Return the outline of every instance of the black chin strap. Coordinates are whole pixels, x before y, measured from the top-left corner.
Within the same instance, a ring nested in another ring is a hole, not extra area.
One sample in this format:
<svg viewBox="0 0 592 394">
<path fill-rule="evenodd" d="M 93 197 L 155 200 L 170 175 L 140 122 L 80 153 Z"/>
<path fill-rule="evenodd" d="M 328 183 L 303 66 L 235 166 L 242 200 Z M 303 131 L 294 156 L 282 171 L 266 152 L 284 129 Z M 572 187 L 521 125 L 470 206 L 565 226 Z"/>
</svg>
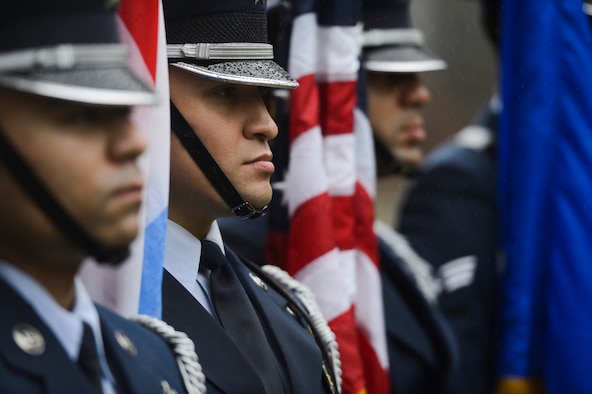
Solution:
<svg viewBox="0 0 592 394">
<path fill-rule="evenodd" d="M 243 219 L 254 218 L 264 215 L 268 211 L 268 206 L 258 210 L 242 198 L 198 137 L 171 100 L 170 106 L 171 110 L 171 128 L 192 158 L 208 179 L 209 181 L 230 208 L 235 215 Z"/>
<path fill-rule="evenodd" d="M 377 175 L 380 176 L 396 174 L 401 174 L 403 171 L 403 165 L 396 159 L 391 151 L 387 149 L 385 145 L 374 136 L 373 135 L 374 144 L 374 148 L 377 165 Z"/>
<path fill-rule="evenodd" d="M 129 256 L 129 248 L 108 249 L 99 244 L 93 237 L 74 220 L 66 210 L 55 198 L 45 186 L 37 175 L 7 139 L 0 129 L 0 158 L 19 184 L 58 229 L 73 242 L 87 252 L 99 262 L 116 266 Z"/>
</svg>

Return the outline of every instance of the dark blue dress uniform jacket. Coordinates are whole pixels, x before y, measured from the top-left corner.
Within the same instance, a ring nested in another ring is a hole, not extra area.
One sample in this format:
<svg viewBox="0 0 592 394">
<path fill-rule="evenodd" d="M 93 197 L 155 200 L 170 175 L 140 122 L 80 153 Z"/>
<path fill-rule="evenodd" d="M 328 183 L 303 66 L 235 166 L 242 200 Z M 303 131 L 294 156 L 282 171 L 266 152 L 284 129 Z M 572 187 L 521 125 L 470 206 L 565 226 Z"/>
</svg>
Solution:
<svg viewBox="0 0 592 394">
<path fill-rule="evenodd" d="M 399 256 L 383 241 L 379 239 L 380 259 L 381 268 L 380 272 L 382 285 L 389 361 L 391 369 L 390 377 L 391 391 L 397 394 L 434 394 L 443 392 L 443 388 L 457 362 L 457 351 L 454 339 L 446 321 L 442 317 L 435 306 L 429 304 L 417 287 L 415 281 L 404 268 Z M 225 239 L 233 248 L 248 258 L 258 261 L 264 259 L 263 241 L 266 237 L 266 216 L 255 220 L 245 221 L 234 219 L 219 219 L 218 223 Z"/>
<path fill-rule="evenodd" d="M 401 259 L 389 245 L 379 238 L 380 263 L 388 352 L 390 367 L 390 378 L 391 392 L 395 394 L 431 394 L 444 393 L 449 380 L 458 363 L 458 351 L 454 336 L 447 322 L 440 313 L 436 305 L 429 302 L 418 288 L 414 279 L 405 267 L 405 263 Z"/>
<path fill-rule="evenodd" d="M 456 394 L 489 394 L 493 392 L 495 337 L 495 320 L 497 304 L 497 244 L 495 133 L 497 125 L 497 116 L 487 108 L 477 124 L 490 135 L 491 142 L 477 149 L 453 142 L 446 144 L 428 157 L 417 178 L 411 186 L 403 202 L 398 229 L 407 239 L 417 253 L 434 266 L 435 272 L 439 272 L 446 263 L 465 256 L 474 256 L 476 264 L 471 283 L 448 292 L 446 288 L 446 278 L 442 277 L 444 291 L 439 298 L 439 304 L 457 337 L 460 350 L 460 365 L 448 392 Z"/>
<path fill-rule="evenodd" d="M 8 285 L 0 278 L 0 312 L 2 316 L 0 320 L 0 394 L 27 394 L 44 393 L 65 394 L 74 393 L 78 394 L 93 393 L 92 388 L 78 366 L 70 360 L 57 339 L 32 308 Z M 162 339 L 152 332 L 97 305 L 100 318 L 103 341 L 110 369 L 116 380 L 116 388 L 119 393 L 132 393 L 145 394 L 173 392 L 184 393 L 185 390 L 176 360 L 168 346 Z M 44 339 L 45 349 L 42 354 L 32 355 L 25 352 L 13 340 L 13 327 L 23 323 L 37 329 Z M 117 331 L 124 333 L 131 341 L 138 352 L 134 355 L 128 353 L 118 342 L 114 336 Z"/>
<path fill-rule="evenodd" d="M 205 375 L 208 393 L 257 394 L 263 394 L 264 390 L 260 379 L 238 348 L 222 327 L 180 283 L 165 270 L 163 282 L 163 320 L 184 332 L 194 341 L 197 353 Z M 322 366 L 322 354 L 314 338 L 307 330 L 306 326 L 298 316 L 293 316 L 288 309 L 289 301 L 269 286 L 261 287 L 251 277 L 252 271 L 230 250 L 226 247 L 226 255 L 231 265 L 237 274 L 256 310 L 272 346 L 287 377 L 291 394 L 311 394 L 328 392 L 324 386 Z"/>
</svg>

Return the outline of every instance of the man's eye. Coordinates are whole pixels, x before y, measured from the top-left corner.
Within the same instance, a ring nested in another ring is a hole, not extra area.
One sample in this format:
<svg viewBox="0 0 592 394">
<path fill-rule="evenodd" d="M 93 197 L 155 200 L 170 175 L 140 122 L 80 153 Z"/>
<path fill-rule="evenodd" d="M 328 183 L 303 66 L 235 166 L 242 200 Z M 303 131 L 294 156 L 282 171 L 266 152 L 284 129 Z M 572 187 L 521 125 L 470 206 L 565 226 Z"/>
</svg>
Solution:
<svg viewBox="0 0 592 394">
<path fill-rule="evenodd" d="M 272 90 L 271 88 L 263 87 L 259 87 L 258 89 L 261 96 L 264 100 L 270 100 L 272 97 Z"/>
<path fill-rule="evenodd" d="M 64 116 L 64 121 L 71 124 L 89 124 L 107 123 L 116 119 L 121 119 L 128 118 L 131 111 L 128 107 L 101 109 L 93 107 L 89 107 L 68 111 Z"/>
<path fill-rule="evenodd" d="M 69 123 L 87 123 L 95 121 L 97 117 L 96 111 L 90 108 L 85 108 L 83 109 L 79 109 L 71 111 L 65 114 L 64 120 Z"/>
<path fill-rule="evenodd" d="M 234 97 L 238 94 L 238 90 L 236 87 L 232 86 L 224 86 L 216 90 L 216 94 L 225 97 Z"/>
<path fill-rule="evenodd" d="M 275 117 L 276 106 L 275 99 L 273 95 L 273 90 L 270 88 L 259 88 L 259 92 L 268 110 L 268 111 L 272 117 Z"/>
</svg>

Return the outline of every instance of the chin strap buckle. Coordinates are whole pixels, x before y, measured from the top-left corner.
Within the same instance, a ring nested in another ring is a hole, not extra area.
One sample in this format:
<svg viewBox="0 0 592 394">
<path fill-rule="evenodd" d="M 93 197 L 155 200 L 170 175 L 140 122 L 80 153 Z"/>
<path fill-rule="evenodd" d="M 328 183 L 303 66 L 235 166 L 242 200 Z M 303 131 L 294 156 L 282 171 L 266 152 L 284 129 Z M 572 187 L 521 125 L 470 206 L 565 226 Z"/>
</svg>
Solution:
<svg viewBox="0 0 592 394">
<path fill-rule="evenodd" d="M 268 207 L 267 205 L 260 210 L 253 207 L 250 203 L 245 201 L 241 204 L 231 209 L 234 214 L 242 219 L 252 219 L 260 217 L 264 215 L 268 212 Z"/>
</svg>

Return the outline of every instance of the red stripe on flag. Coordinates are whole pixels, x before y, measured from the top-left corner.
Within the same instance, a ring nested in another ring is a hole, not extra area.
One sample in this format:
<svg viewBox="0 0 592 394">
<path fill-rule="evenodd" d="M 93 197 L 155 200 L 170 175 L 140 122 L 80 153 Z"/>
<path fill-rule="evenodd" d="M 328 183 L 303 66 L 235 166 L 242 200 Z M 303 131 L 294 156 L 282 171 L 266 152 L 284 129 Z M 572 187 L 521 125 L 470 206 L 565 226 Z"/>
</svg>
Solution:
<svg viewBox="0 0 592 394">
<path fill-rule="evenodd" d="M 364 187 L 358 182 L 356 186 L 354 197 L 354 206 L 357 214 L 356 218 L 355 235 L 355 244 L 356 248 L 363 252 L 373 262 L 378 270 L 378 246 L 376 236 L 373 227 L 375 214 L 373 200 Z"/>
<path fill-rule="evenodd" d="M 336 335 L 342 365 L 348 367 L 344 370 L 342 390 L 343 393 L 358 393 L 365 388 L 364 373 L 360 357 L 357 333 L 354 327 L 356 326 L 353 305 L 349 310 L 333 319 L 329 322 L 329 326 Z"/>
<path fill-rule="evenodd" d="M 353 108 L 355 108 L 356 100 L 356 80 L 352 81 L 323 83 L 319 83 L 319 90 L 321 99 L 320 103 L 321 113 L 326 115 L 321 118 L 321 127 L 323 131 L 323 135 L 351 134 L 353 130 L 354 120 Z"/>
<path fill-rule="evenodd" d="M 354 201 L 352 196 L 334 196 L 331 197 L 333 225 L 334 226 L 333 230 L 336 238 L 336 245 L 341 250 L 350 250 L 354 248 L 355 241 L 353 235 L 355 215 L 354 208 Z"/>
<path fill-rule="evenodd" d="M 359 349 L 362 359 L 366 384 L 367 393 L 389 393 L 390 384 L 388 371 L 384 370 L 376 356 L 375 350 L 367 338 L 367 334 L 358 329 L 358 340 L 360 349 Z"/>
<path fill-rule="evenodd" d="M 126 0 L 121 2 L 119 10 L 119 14 L 136 43 L 141 53 L 153 81 L 156 81 L 157 49 L 158 27 L 159 5 L 158 0 Z M 150 24 L 145 22 L 150 20 Z"/>
<path fill-rule="evenodd" d="M 297 139 L 300 135 L 314 127 L 319 125 L 319 119 L 318 86 L 313 75 L 308 75 L 301 77 L 298 81 L 300 86 L 291 92 L 290 99 L 290 125 L 289 129 L 290 135 L 290 143 Z"/>
<path fill-rule="evenodd" d="M 333 235 L 331 219 L 327 213 L 331 210 L 331 202 L 327 193 L 323 193 L 307 201 L 299 207 L 291 218 L 290 227 L 291 234 L 289 247 L 288 266 L 286 269 L 291 275 L 295 274 L 312 261 L 334 249 L 335 245 L 335 241 Z"/>
</svg>

